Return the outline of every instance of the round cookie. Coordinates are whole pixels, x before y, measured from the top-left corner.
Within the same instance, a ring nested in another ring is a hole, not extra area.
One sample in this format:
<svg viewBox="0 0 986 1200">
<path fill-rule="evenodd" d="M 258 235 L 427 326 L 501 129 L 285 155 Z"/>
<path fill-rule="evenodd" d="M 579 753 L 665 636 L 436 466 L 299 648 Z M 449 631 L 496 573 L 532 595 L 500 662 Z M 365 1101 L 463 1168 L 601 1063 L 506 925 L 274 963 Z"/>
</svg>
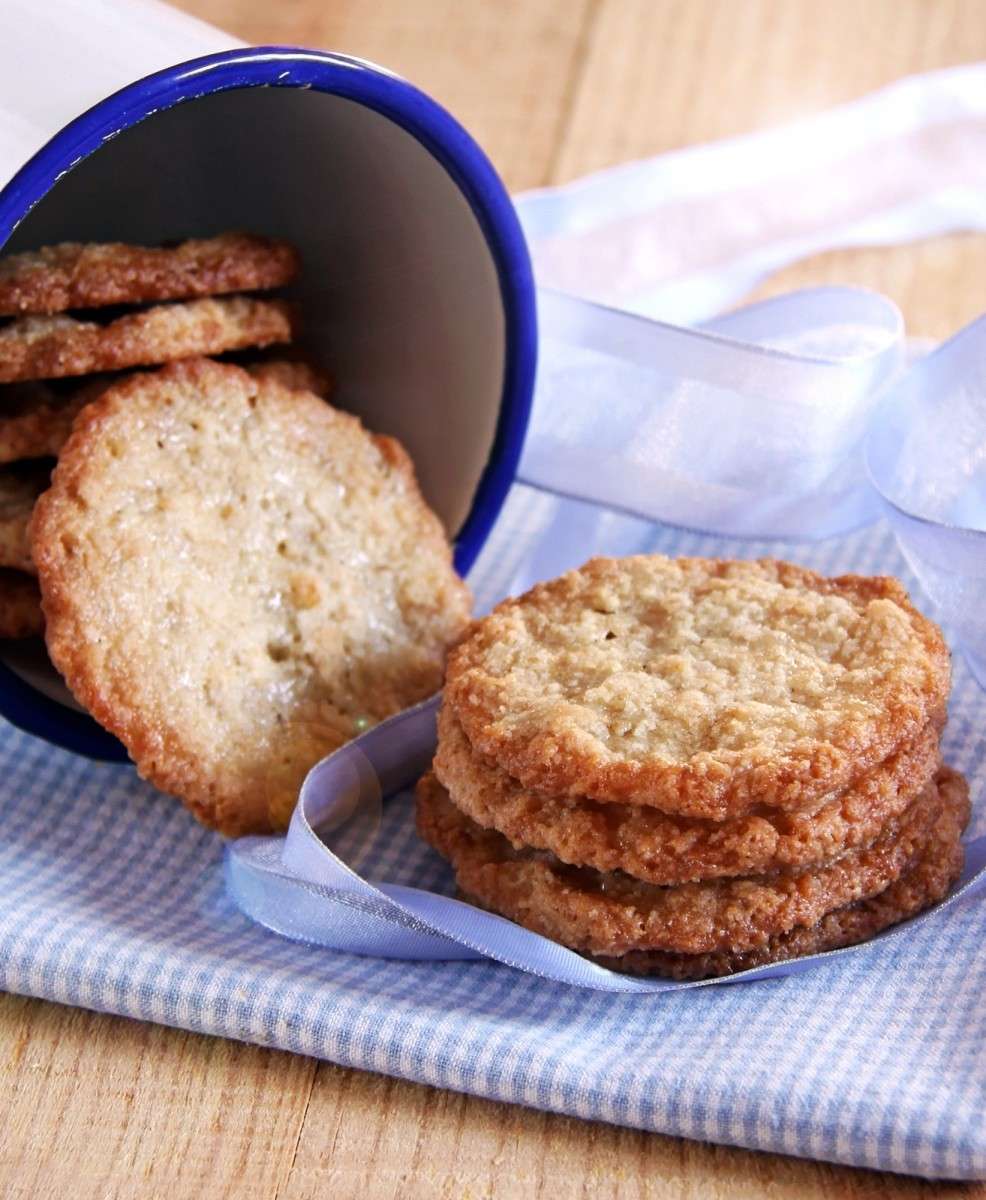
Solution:
<svg viewBox="0 0 986 1200">
<path fill-rule="evenodd" d="M 552 798 L 523 787 L 502 769 L 483 760 L 473 751 L 449 705 L 444 705 L 438 716 L 438 745 L 432 769 L 458 808 L 479 825 L 499 831 L 518 849 L 526 847 L 549 852 L 566 864 L 589 866 L 601 872 L 619 870 L 650 883 L 665 885 L 829 863 L 847 851 L 872 844 L 887 821 L 900 815 L 924 788 L 940 764 L 939 729 L 929 724 L 916 738 L 812 815 L 765 809 L 721 823 L 665 814 L 652 807 L 600 803 L 580 798 Z"/>
<path fill-rule="evenodd" d="M 0 567 L 12 568 L 34 574 L 35 569 L 31 552 L 28 530 L 31 517 L 37 498 L 48 486 L 51 474 L 51 463 L 26 462 L 6 465 L 0 469 Z"/>
<path fill-rule="evenodd" d="M 968 789 L 962 776 L 945 769 L 937 781 L 942 799 L 942 813 L 916 863 L 881 893 L 826 914 L 816 925 L 773 936 L 763 945 L 745 953 L 725 951 L 702 955 L 678 955 L 658 952 L 636 951 L 617 958 L 597 957 L 597 961 L 610 969 L 640 975 L 655 975 L 683 980 L 719 977 L 772 963 L 825 952 L 864 942 L 888 927 L 901 923 L 942 900 L 961 875 L 965 855 L 960 838 L 969 817 Z"/>
<path fill-rule="evenodd" d="M 241 291 L 265 290 L 292 282 L 299 270 L 298 251 L 284 241 L 242 233 L 228 233 L 209 238 L 188 240 L 173 246 L 149 247 L 116 243 L 94 244 L 64 243 L 0 259 L 0 315 L 51 314 L 73 309 L 194 298 Z"/>
<path fill-rule="evenodd" d="M 17 570 L 0 568 L 0 639 L 19 639 L 40 634 L 44 627 L 40 595 L 36 579 Z"/>
<path fill-rule="evenodd" d="M 208 360 L 191 360 L 118 383 L 83 410 L 36 511 L 31 528 L 52 660 L 86 710 L 123 741 L 144 778 L 183 799 L 202 820 L 232 835 L 286 825 L 304 775 L 314 762 L 368 726 L 433 693 L 440 686 L 446 649 L 469 621 L 469 591 L 454 572 L 444 529 L 421 497 L 409 458 L 394 439 L 373 435 L 319 398 Z"/>
<path fill-rule="evenodd" d="M 942 808 L 937 787 L 931 782 L 899 820 L 889 822 L 880 838 L 869 847 L 848 853 L 828 867 L 662 887 L 641 882 L 619 872 L 602 872 L 569 866 L 544 853 L 515 851 L 504 836 L 481 827 L 460 812 L 431 773 L 419 783 L 417 795 L 417 828 L 422 837 L 452 863 L 459 887 L 488 908 L 569 947 L 590 954 L 617 957 L 635 950 L 660 950 L 688 954 L 755 949 L 773 935 L 816 924 L 827 912 L 881 892 L 903 873 L 919 855 Z"/>
<path fill-rule="evenodd" d="M 243 348 L 289 342 L 292 337 L 292 308 L 284 301 L 237 296 L 220 299 L 201 299 L 152 307 L 127 314 L 104 324 L 61 315 L 21 317 L 0 328 L 0 382 L 56 378 L 169 362 L 197 355 L 216 354 Z"/>
<path fill-rule="evenodd" d="M 450 657 L 445 694 L 472 745 L 528 787 L 553 795 L 582 796 L 606 802 L 652 805 L 670 813 L 723 821 L 762 805 L 794 811 L 816 810 L 943 715 L 950 684 L 949 653 L 938 628 L 913 608 L 903 587 L 894 579 L 851 576 L 829 579 L 784 562 L 673 559 L 657 555 L 615 559 L 600 558 L 501 605 L 478 622 Z"/>
</svg>

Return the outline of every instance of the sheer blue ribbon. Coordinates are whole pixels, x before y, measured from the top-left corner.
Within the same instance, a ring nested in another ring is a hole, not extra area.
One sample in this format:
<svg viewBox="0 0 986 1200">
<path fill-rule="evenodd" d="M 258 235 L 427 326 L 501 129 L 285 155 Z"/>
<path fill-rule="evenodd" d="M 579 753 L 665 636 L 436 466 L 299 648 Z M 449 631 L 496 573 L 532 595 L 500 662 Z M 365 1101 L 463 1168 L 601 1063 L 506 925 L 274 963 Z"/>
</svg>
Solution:
<svg viewBox="0 0 986 1200">
<path fill-rule="evenodd" d="M 539 372 L 535 408 L 519 471 L 521 482 L 670 524 L 739 537 L 819 539 L 866 524 L 877 515 L 878 503 L 866 475 L 863 448 L 873 408 L 901 367 L 905 347 L 902 315 L 888 299 L 860 289 L 835 287 L 808 289 L 749 306 L 693 329 L 674 326 L 557 293 L 539 292 Z"/>
<path fill-rule="evenodd" d="M 560 295 L 541 293 L 540 314 L 545 352 L 531 433 L 520 476 L 534 485 L 656 519 L 735 536 L 824 538 L 888 513 L 905 554 L 948 620 L 954 620 L 980 682 L 986 684 L 986 628 L 978 599 L 986 573 L 986 318 L 901 375 L 904 326 L 890 301 L 856 289 L 824 287 L 750 306 L 699 329 L 679 328 Z M 416 960 L 491 959 L 560 983 L 615 992 L 652 994 L 704 984 L 633 978 L 606 970 L 556 943 L 444 894 L 361 876 L 351 861 L 352 824 L 374 814 L 384 798 L 410 786 L 429 764 L 435 745 L 436 698 L 379 725 L 316 765 L 306 779 L 286 838 L 241 838 L 226 849 L 227 891 L 244 913 L 281 935 L 339 951 Z M 864 944 L 739 973 L 720 983 L 780 977 L 897 937 L 986 883 L 986 837 L 968 844 L 963 878 L 942 904 Z"/>
<path fill-rule="evenodd" d="M 986 316 L 975 321 L 918 363 L 889 391 L 872 424 L 866 451 L 870 474 L 902 552 L 944 620 L 954 632 L 980 685 L 986 688 L 986 605 L 982 604 L 986 581 Z"/>
</svg>

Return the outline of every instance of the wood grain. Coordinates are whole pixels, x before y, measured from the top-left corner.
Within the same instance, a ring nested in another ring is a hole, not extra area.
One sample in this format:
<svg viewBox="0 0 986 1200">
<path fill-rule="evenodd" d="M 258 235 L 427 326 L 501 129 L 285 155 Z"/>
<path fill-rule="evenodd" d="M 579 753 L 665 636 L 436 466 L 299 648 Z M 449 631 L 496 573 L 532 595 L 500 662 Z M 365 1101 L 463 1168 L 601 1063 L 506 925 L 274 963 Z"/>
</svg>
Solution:
<svg viewBox="0 0 986 1200">
<path fill-rule="evenodd" d="M 979 0 L 740 0 L 608 0 L 598 13 L 551 182 L 561 182 L 611 164 L 769 126 L 845 102 L 906 75 L 986 57 L 986 6 Z M 986 234 L 968 234 L 936 239 L 916 246 L 867 249 L 826 254 L 794 265 L 765 282 L 753 295 L 761 297 L 812 284 L 840 282 L 873 287 L 897 300 L 913 333 L 943 338 L 986 309 L 986 287 L 976 281 L 986 277 Z"/>
<path fill-rule="evenodd" d="M 986 10 L 979 0 L 740 0 L 605 0 L 597 15 L 553 181 L 559 182 L 626 159 L 651 155 L 696 142 L 732 136 L 788 121 L 854 98 L 908 74 L 981 58 L 986 50 Z"/>
<path fill-rule="evenodd" d="M 474 134 L 501 171 L 512 191 L 546 184 L 583 50 L 583 32 L 593 0 L 417 0 L 278 0 L 179 0 L 178 5 L 253 44 L 291 44 L 325 48 L 374 60 L 405 76 L 446 106 Z"/>
<path fill-rule="evenodd" d="M 0 1112 L 4 1113 L 0 1149 L 0 1195 L 55 1200 L 141 1196 L 275 1197 L 289 1177 L 317 1065 L 312 1059 L 8 995 L 0 1008 Z"/>
<path fill-rule="evenodd" d="M 358 1196 L 370 1200 L 452 1200 L 459 1197 L 586 1197 L 595 1200 L 754 1200 L 768 1195 L 772 1200 L 816 1200 L 836 1196 L 851 1200 L 880 1196 L 924 1200 L 934 1197 L 977 1195 L 961 1185 L 949 1186 L 708 1145 L 554 1115 L 322 1065 L 317 1074 L 294 1166 L 282 1200 L 295 1200 L 315 1196 Z"/>
<path fill-rule="evenodd" d="M 934 1184 L 690 1142 L 549 1115 L 338 1068 L 290 1055 L 11 997 L 0 999 L 0 1195 L 45 1200 L 161 1196 L 294 1200 L 316 1196 L 366 1199 L 506 1196 L 654 1198 L 658 1200 L 785 1200 L 965 1197 L 986 1200 L 986 1187 Z M 443 102 L 478 136 L 513 189 L 559 181 L 619 161 L 764 126 L 831 106 L 910 72 L 986 57 L 986 4 L 981 0 L 419 0 L 181 0 L 181 6 L 249 41 L 318 45 L 378 60 L 409 77 Z M 761 294 L 817 282 L 850 281 L 877 287 L 898 299 L 916 331 L 943 336 L 985 307 L 986 237 L 959 235 L 914 246 L 830 254 L 796 265 L 763 284 Z"/>
</svg>

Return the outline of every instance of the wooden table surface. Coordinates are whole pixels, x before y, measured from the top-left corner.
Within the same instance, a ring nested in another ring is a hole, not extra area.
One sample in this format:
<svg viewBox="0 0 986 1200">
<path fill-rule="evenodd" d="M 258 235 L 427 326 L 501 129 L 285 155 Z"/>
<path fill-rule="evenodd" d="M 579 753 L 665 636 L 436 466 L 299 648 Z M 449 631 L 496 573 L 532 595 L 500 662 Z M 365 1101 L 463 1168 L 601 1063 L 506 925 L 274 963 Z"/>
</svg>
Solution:
<svg viewBox="0 0 986 1200">
<path fill-rule="evenodd" d="M 986 1188 L 927 1183 L 623 1130 L 442 1092 L 273 1051 L 13 997 L 0 997 L 0 1194 L 78 1200 L 124 1196 L 270 1199 L 511 1196 L 702 1198 L 924 1197 L 954 1195 L 986 1198 Z M 516 190 L 563 181 L 611 163 L 768 126 L 852 98 L 906 74 L 986 57 L 985 0 L 243 0 L 181 0 L 181 6 L 252 43 L 293 43 L 336 49 L 379 61 L 415 81 L 453 111 L 485 146 L 510 187 Z M 986 307 L 986 236 L 956 235 L 905 247 L 828 254 L 788 269 L 761 287 L 761 295 L 815 282 L 854 282 L 878 288 L 898 300 L 914 332 L 944 337 Z"/>
</svg>

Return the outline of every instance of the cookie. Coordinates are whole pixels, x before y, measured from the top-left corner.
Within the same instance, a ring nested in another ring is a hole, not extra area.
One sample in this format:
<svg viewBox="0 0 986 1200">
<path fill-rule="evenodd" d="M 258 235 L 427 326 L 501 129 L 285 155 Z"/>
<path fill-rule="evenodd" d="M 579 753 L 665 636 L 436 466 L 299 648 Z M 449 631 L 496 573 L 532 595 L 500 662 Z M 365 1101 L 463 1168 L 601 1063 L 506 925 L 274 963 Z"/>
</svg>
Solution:
<svg viewBox="0 0 986 1200">
<path fill-rule="evenodd" d="M 439 742 L 432 769 L 458 808 L 476 823 L 504 834 L 517 850 L 526 847 L 547 851 L 566 864 L 588 866 L 604 872 L 620 870 L 647 882 L 664 885 L 829 863 L 849 850 L 872 844 L 887 821 L 900 815 L 924 788 L 940 764 L 939 729 L 929 724 L 916 738 L 811 816 L 765 809 L 721 823 L 667 815 L 651 807 L 600 803 L 580 798 L 552 798 L 523 787 L 503 770 L 481 759 L 472 749 L 450 707 L 445 704 L 438 717 Z"/>
<path fill-rule="evenodd" d="M 285 826 L 310 765 L 363 729 L 433 693 L 440 686 L 446 648 L 463 631 L 469 616 L 469 591 L 454 572 L 445 531 L 418 491 L 410 459 L 394 439 L 369 434 L 358 421 L 313 395 L 254 377 L 237 366 L 199 359 L 176 364 L 115 384 L 82 411 L 32 520 L 32 549 L 39 572 L 50 656 L 83 706 L 123 742 L 145 779 L 183 799 L 203 821 L 231 835 Z"/>
<path fill-rule="evenodd" d="M 900 818 L 888 823 L 879 839 L 869 847 L 850 852 L 826 867 L 662 887 L 638 881 L 625 874 L 569 866 L 542 852 L 516 851 L 504 836 L 481 827 L 460 812 L 431 773 L 418 785 L 417 825 L 420 835 L 454 866 L 458 886 L 488 908 L 569 947 L 590 954 L 617 957 L 636 950 L 658 950 L 689 954 L 756 949 L 772 935 L 816 924 L 826 913 L 883 891 L 918 858 L 942 807 L 937 786 L 931 782 Z"/>
<path fill-rule="evenodd" d="M 292 336 L 292 310 L 286 302 L 237 296 L 221 299 L 202 299 L 156 306 L 121 316 L 105 325 L 61 315 L 21 317 L 0 328 L 0 382 L 63 377 L 168 362 L 203 354 L 216 354 L 235 349 L 289 342 Z"/>
<path fill-rule="evenodd" d="M 17 570 L 0 568 L 0 639 L 18 639 L 41 634 L 44 626 L 37 580 Z"/>
<path fill-rule="evenodd" d="M 324 399 L 328 398 L 333 388 L 332 378 L 328 373 L 311 363 L 302 359 L 277 358 L 254 363 L 245 364 L 245 368 L 258 380 L 272 382 L 290 390 L 297 390 L 310 392 Z"/>
<path fill-rule="evenodd" d="M 599 957 L 597 961 L 610 969 L 640 975 L 657 975 L 681 980 L 711 978 L 864 942 L 881 931 L 906 920 L 944 899 L 963 871 L 964 854 L 960 837 L 969 817 L 968 789 L 962 776 L 945 769 L 939 777 L 938 785 L 942 800 L 941 814 L 916 863 L 883 892 L 826 914 L 816 925 L 773 936 L 763 945 L 749 952 L 721 952 L 690 956 L 636 950 L 618 958 Z"/>
<path fill-rule="evenodd" d="M 0 465 L 26 459 L 56 456 L 71 430 L 75 417 L 84 405 L 94 398 L 107 386 L 108 377 L 98 376 L 82 385 L 74 380 L 68 389 L 43 381 L 31 381 L 6 385 L 0 389 Z"/>
<path fill-rule="evenodd" d="M 742 562 L 652 556 L 597 560 L 501 605 L 477 623 L 450 657 L 446 696 L 472 745 L 528 787 L 550 794 L 654 806 L 666 812 L 723 821 L 762 806 L 808 812 L 826 803 L 943 715 L 950 684 L 949 654 L 939 629 L 916 610 L 896 579 L 850 576 L 828 579 L 802 568 L 771 560 Z"/>
<path fill-rule="evenodd" d="M 28 533 L 30 518 L 38 496 L 47 488 L 51 473 L 51 463 L 34 461 L 21 464 L 10 464 L 0 469 L 0 567 L 12 568 L 35 574 Z"/>
<path fill-rule="evenodd" d="M 270 289 L 292 282 L 299 270 L 298 252 L 287 242 L 243 233 L 227 233 L 210 238 L 189 240 L 173 246 L 149 247 L 118 243 L 98 244 L 64 243 L 0 259 L 0 315 L 53 314 L 73 309 L 196 298 L 234 292 Z"/>
</svg>

